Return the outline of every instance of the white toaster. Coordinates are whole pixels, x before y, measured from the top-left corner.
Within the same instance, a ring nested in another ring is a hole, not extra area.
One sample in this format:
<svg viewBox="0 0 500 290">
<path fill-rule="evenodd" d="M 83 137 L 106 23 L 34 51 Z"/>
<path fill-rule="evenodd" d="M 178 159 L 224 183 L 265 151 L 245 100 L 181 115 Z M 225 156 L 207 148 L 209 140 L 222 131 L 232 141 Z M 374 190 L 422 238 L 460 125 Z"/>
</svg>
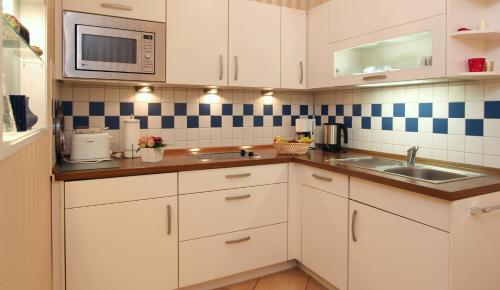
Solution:
<svg viewBox="0 0 500 290">
<path fill-rule="evenodd" d="M 110 140 L 111 136 L 107 133 L 102 132 L 96 133 L 79 133 L 73 132 L 71 139 L 71 150 L 70 161 L 93 161 L 110 160 L 111 151 L 110 148 Z"/>
</svg>

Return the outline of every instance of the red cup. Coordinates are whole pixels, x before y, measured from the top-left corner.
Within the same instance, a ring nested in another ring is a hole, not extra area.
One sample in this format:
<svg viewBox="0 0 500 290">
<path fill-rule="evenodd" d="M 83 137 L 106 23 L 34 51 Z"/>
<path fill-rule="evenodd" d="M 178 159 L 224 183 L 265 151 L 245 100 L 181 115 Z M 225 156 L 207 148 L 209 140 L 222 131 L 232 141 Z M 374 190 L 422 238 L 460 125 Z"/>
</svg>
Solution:
<svg viewBox="0 0 500 290">
<path fill-rule="evenodd" d="M 472 72 L 482 72 L 486 71 L 486 59 L 484 58 L 472 58 L 468 60 L 469 71 Z"/>
</svg>

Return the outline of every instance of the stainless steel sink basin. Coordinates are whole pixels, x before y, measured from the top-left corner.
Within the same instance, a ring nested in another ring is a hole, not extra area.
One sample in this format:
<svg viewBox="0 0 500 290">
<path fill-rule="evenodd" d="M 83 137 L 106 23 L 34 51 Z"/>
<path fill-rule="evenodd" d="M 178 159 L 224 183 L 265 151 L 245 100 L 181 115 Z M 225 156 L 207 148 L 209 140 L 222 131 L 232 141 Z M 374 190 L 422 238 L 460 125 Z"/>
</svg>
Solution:
<svg viewBox="0 0 500 290">
<path fill-rule="evenodd" d="M 428 182 L 435 183 L 443 183 L 448 182 L 468 179 L 483 176 L 482 174 L 458 170 L 428 166 L 406 166 L 402 167 L 396 167 L 384 169 L 383 172 L 407 177 Z"/>
</svg>

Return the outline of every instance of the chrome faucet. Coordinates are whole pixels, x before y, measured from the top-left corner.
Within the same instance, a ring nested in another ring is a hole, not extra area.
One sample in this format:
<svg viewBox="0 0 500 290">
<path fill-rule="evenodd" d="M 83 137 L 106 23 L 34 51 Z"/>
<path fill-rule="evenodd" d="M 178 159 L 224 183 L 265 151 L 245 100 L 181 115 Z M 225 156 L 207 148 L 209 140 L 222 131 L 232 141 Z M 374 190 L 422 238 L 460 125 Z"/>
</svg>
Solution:
<svg viewBox="0 0 500 290">
<path fill-rule="evenodd" d="M 407 166 L 415 166 L 416 160 L 416 156 L 419 149 L 419 147 L 417 146 L 413 146 L 407 150 Z"/>
</svg>

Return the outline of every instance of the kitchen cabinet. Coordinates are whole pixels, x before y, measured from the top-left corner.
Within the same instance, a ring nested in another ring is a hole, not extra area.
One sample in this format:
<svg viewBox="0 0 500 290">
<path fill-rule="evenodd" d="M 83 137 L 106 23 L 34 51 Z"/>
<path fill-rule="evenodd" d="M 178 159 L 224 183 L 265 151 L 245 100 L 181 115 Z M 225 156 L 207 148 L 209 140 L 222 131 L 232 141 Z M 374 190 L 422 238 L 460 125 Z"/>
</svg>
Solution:
<svg viewBox="0 0 500 290">
<path fill-rule="evenodd" d="M 308 268 L 336 287 L 340 290 L 347 290 L 348 266 L 348 199 L 307 186 L 302 186 L 302 263 Z"/>
<path fill-rule="evenodd" d="M 406 24 L 333 43 L 329 45 L 330 81 L 330 86 L 372 85 L 379 83 L 398 82 L 412 80 L 420 80 L 440 78 L 444 78 L 446 74 L 446 15 L 442 15 Z"/>
<path fill-rule="evenodd" d="M 242 0 L 231 0 L 229 3 L 229 86 L 276 88 L 280 88 L 280 38 L 281 8 L 276 5 L 265 4 L 254 1 Z"/>
<path fill-rule="evenodd" d="M 281 87 L 288 89 L 305 89 L 306 87 L 307 64 L 306 59 L 307 33 L 307 11 L 282 7 L 281 14 Z"/>
<path fill-rule="evenodd" d="M 349 227 L 350 231 L 349 254 L 349 290 L 356 290 L 422 290 L 449 289 L 448 277 L 449 263 L 449 234 L 444 231 L 354 201 L 350 201 L 350 210 Z"/>
<path fill-rule="evenodd" d="M 207 85 L 224 86 L 228 84 L 227 76 L 228 58 L 228 8 L 229 2 L 225 0 L 167 0 L 167 17 L 168 21 L 167 30 L 167 83 L 172 84 Z"/>
<path fill-rule="evenodd" d="M 445 14 L 446 12 L 446 0 L 423 0 L 419 1 L 409 0 L 400 0 L 396 1 L 390 0 L 338 0 L 334 1 L 330 1 L 329 10 L 330 15 L 329 20 L 329 42 L 335 42 L 389 28 L 423 19 Z"/>
<path fill-rule="evenodd" d="M 81 12 L 104 15 L 136 19 L 160 22 L 165 22 L 165 10 L 166 12 L 165 0 L 148 0 L 146 6 L 144 1 L 136 0 L 87 0 L 83 1 L 79 0 L 62 0 L 63 10 Z"/>
<path fill-rule="evenodd" d="M 308 31 L 308 36 L 307 40 L 308 44 L 307 55 L 307 82 L 308 88 L 314 89 L 319 88 L 328 87 L 330 78 L 329 76 L 330 68 L 328 48 L 328 36 L 329 6 L 331 1 L 328 2 L 313 8 L 308 12 L 308 23 L 307 27 Z"/>
<path fill-rule="evenodd" d="M 142 289 L 161 290 L 178 288 L 178 243 L 177 220 L 177 196 L 143 200 L 67 209 L 65 214 L 66 242 L 66 290 L 105 290 L 114 289 L 131 290 Z"/>
</svg>

